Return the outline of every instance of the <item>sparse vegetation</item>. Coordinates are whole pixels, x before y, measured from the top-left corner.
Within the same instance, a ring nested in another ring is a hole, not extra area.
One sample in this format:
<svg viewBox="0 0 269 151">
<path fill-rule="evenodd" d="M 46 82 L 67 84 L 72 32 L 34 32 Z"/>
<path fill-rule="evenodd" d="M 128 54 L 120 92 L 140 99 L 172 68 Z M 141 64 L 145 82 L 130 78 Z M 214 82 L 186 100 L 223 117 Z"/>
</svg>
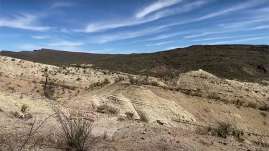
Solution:
<svg viewBox="0 0 269 151">
<path fill-rule="evenodd" d="M 71 118 L 67 116 L 63 113 L 60 111 L 58 109 L 56 113 L 57 117 L 57 118 L 61 126 L 61 128 L 63 132 L 62 137 L 64 138 L 64 142 L 66 150 L 85 151 L 87 151 L 89 148 L 90 147 L 88 143 L 90 136 L 92 125 L 93 122 L 88 120 L 86 120 L 81 117 Z"/>
<path fill-rule="evenodd" d="M 160 86 L 158 82 L 156 81 L 150 80 L 148 76 L 140 76 L 142 77 L 138 76 L 136 77 L 132 76 L 127 77 L 129 78 L 129 81 L 131 85 L 137 85 L 139 86 L 144 85 L 159 86 Z"/>
<path fill-rule="evenodd" d="M 263 117 L 267 117 L 267 113 L 262 111 L 260 113 Z"/>
<path fill-rule="evenodd" d="M 21 106 L 21 111 L 22 113 L 26 113 L 28 111 L 29 107 L 28 105 L 24 104 Z"/>
<path fill-rule="evenodd" d="M 217 127 L 215 128 L 208 128 L 208 130 L 212 135 L 224 138 L 227 138 L 229 136 L 233 136 L 239 140 L 241 141 L 242 140 L 242 136 L 244 135 L 243 131 L 240 130 L 233 125 L 229 123 L 221 122 L 219 122 Z"/>
<path fill-rule="evenodd" d="M 121 76 L 119 76 L 115 79 L 115 83 L 120 82 L 125 80 L 125 78 Z"/>
<path fill-rule="evenodd" d="M 112 106 L 107 104 L 104 104 L 97 107 L 97 112 L 101 113 L 105 114 L 103 113 L 112 114 L 118 114 L 119 110 L 118 108 Z"/>
<path fill-rule="evenodd" d="M 104 79 L 103 81 L 94 83 L 88 87 L 90 88 L 88 89 L 101 88 L 111 83 L 110 82 L 108 79 Z"/>
<path fill-rule="evenodd" d="M 208 94 L 208 98 L 216 100 L 220 100 L 221 99 L 219 95 L 215 92 L 212 92 Z"/>
<path fill-rule="evenodd" d="M 139 112 L 137 109 L 137 112 L 139 116 L 141 121 L 147 123 L 149 122 L 149 119 L 143 111 L 139 110 Z"/>
<path fill-rule="evenodd" d="M 80 54 L 68 52 L 43 49 L 35 52 L 14 52 L 4 51 L 0 53 L 2 55 L 48 64 L 61 66 L 74 64 L 79 67 L 83 64 L 92 64 L 93 68 L 97 68 L 112 71 L 118 71 L 133 74 L 139 74 L 137 75 L 145 74 L 156 77 L 161 77 L 168 80 L 172 79 L 178 75 L 178 73 L 182 73 L 195 70 L 202 69 L 222 78 L 231 79 L 238 79 L 244 81 L 262 81 L 263 79 L 268 80 L 268 72 L 263 72 L 268 69 L 268 65 L 267 65 L 269 53 L 268 52 L 268 47 L 245 45 L 221 45 L 219 46 L 194 46 L 186 48 L 176 49 L 160 53 L 142 54 L 118 55 L 114 55 L 102 54 L 104 55 L 88 54 L 84 53 Z M 238 70 L 243 66 L 248 67 L 249 70 L 258 71 L 255 75 L 248 74 L 243 70 Z M 262 51 L 263 57 L 260 57 Z"/>
<path fill-rule="evenodd" d="M 269 105 L 266 104 L 262 105 L 260 108 L 259 106 L 259 110 L 264 111 L 265 111 L 269 112 Z"/>
<path fill-rule="evenodd" d="M 125 115 L 126 115 L 127 119 L 132 120 L 134 116 L 134 113 L 130 112 L 126 112 Z"/>
</svg>

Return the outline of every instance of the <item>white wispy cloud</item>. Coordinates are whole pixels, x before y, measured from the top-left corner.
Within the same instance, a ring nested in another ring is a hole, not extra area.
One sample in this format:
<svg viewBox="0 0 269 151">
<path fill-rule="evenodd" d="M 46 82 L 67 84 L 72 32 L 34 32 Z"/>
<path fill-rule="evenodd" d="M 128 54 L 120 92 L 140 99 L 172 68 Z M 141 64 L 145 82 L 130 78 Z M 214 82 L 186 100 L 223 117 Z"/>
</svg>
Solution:
<svg viewBox="0 0 269 151">
<path fill-rule="evenodd" d="M 25 14 L 21 14 L 23 15 L 18 15 L 12 18 L 0 18 L 0 27 L 3 27 L 14 28 L 27 30 L 38 31 L 46 31 L 50 29 L 50 27 L 46 26 L 42 26 L 38 25 L 38 17 L 33 15 Z"/>
<path fill-rule="evenodd" d="M 56 42 L 52 42 L 41 44 L 22 44 L 16 47 L 21 50 L 35 50 L 43 48 L 53 49 L 58 50 L 66 50 L 75 51 L 80 50 L 82 45 L 84 45 L 84 43 L 82 42 L 78 42 L 62 40 L 57 41 L 56 39 Z"/>
<path fill-rule="evenodd" d="M 178 7 L 167 9 L 154 13 L 152 16 L 156 16 L 156 18 L 162 18 L 166 17 L 180 14 L 184 13 L 189 12 L 198 8 L 210 2 L 208 1 L 210 0 L 205 0 L 203 1 L 196 1 L 189 3 L 183 4 Z"/>
<path fill-rule="evenodd" d="M 160 42 L 148 44 L 146 46 L 150 47 L 155 46 L 160 46 L 170 44 L 176 42 L 174 41 L 164 41 Z"/>
<path fill-rule="evenodd" d="M 262 36 L 258 37 L 257 36 L 253 37 L 249 37 L 243 38 L 238 39 L 230 40 L 223 41 L 223 40 L 217 42 L 209 43 L 213 45 L 214 44 L 234 44 L 242 42 L 251 42 L 256 40 L 267 39 L 269 38 L 269 36 Z"/>
<path fill-rule="evenodd" d="M 101 22 L 99 23 L 92 23 L 88 25 L 87 26 L 85 29 L 79 30 L 77 31 L 90 33 L 93 32 L 97 32 L 112 29 L 124 27 L 139 25 L 145 23 L 153 21 L 159 19 L 159 17 L 158 16 L 154 16 L 145 19 L 139 20 L 132 18 L 124 20 L 118 21 Z"/>
<path fill-rule="evenodd" d="M 216 17 L 229 14 L 234 13 L 232 12 L 243 10 L 249 8 L 255 7 L 255 6 L 263 4 L 266 1 L 262 0 L 248 0 L 250 1 L 246 1 L 234 6 L 218 11 L 211 13 L 208 14 L 201 17 L 195 20 L 200 21 Z"/>
<path fill-rule="evenodd" d="M 59 1 L 57 2 L 52 3 L 51 8 L 55 9 L 58 8 L 62 8 L 71 7 L 75 5 L 74 3 L 70 2 Z"/>
<path fill-rule="evenodd" d="M 260 26 L 256 26 L 251 29 L 253 30 L 258 30 L 265 29 L 269 29 L 269 25 L 258 25 Z"/>
<path fill-rule="evenodd" d="M 141 37 L 148 35 L 157 33 L 162 32 L 166 29 L 163 28 L 163 26 L 158 26 L 160 27 L 148 28 L 142 30 L 136 31 L 121 32 L 108 34 L 106 34 L 102 35 L 94 37 L 94 38 L 89 41 L 92 41 L 94 43 L 102 44 L 116 41 L 129 39 Z"/>
<path fill-rule="evenodd" d="M 214 36 L 218 36 L 222 34 L 230 34 L 238 32 L 247 31 L 252 31 L 265 29 L 269 29 L 269 25 L 256 25 L 252 26 L 248 26 L 248 28 L 219 28 L 212 30 L 214 31 L 209 31 L 209 30 L 205 32 L 196 33 L 183 36 L 184 39 L 198 39 L 198 40 L 202 38 L 202 37 L 206 37 L 214 35 Z"/>
<path fill-rule="evenodd" d="M 183 37 L 185 39 L 192 39 L 196 38 L 203 37 L 215 34 L 219 34 L 229 32 L 228 30 L 223 30 L 219 31 L 212 31 L 202 32 L 194 34 L 190 34 Z"/>
<path fill-rule="evenodd" d="M 35 39 L 40 40 L 49 39 L 50 37 L 51 36 L 43 35 L 33 35 L 32 38 Z"/>
<path fill-rule="evenodd" d="M 203 15 L 199 17 L 194 18 L 181 21 L 172 23 L 166 24 L 167 28 L 177 26 L 191 24 L 197 22 L 205 21 L 205 20 L 214 18 L 219 17 L 226 15 L 230 15 L 235 12 L 248 9 L 253 7 L 260 6 L 266 2 L 266 0 L 247 0 L 239 4 L 226 8 L 222 9 L 218 11 L 208 13 Z M 259 11 L 264 13 L 265 10 L 267 10 L 267 8 L 265 9 L 266 8 L 262 9 L 260 9 L 264 11 Z M 268 16 L 266 15 L 262 15 L 263 18 L 268 18 Z M 262 14 L 258 13 L 260 14 L 256 14 L 256 17 Z M 207 1 L 208 4 L 211 1 Z"/>
<path fill-rule="evenodd" d="M 146 41 L 154 41 L 167 39 L 182 35 L 188 33 L 186 32 L 177 32 L 175 33 L 167 33 L 158 35 L 152 38 L 147 39 Z"/>
<path fill-rule="evenodd" d="M 109 21 L 93 23 L 87 25 L 85 29 L 79 30 L 77 30 L 77 31 L 90 33 L 95 32 L 103 31 L 111 29 L 133 26 L 147 23 L 155 21 L 168 16 L 176 15 L 190 11 L 191 11 L 209 2 L 207 1 L 209 0 L 206 0 L 202 1 L 196 1 L 191 3 L 187 3 L 175 8 L 162 10 L 161 9 L 169 7 L 170 6 L 163 7 L 159 9 L 161 11 L 155 12 L 157 11 L 152 12 L 148 15 L 146 15 L 142 17 L 137 17 L 137 15 L 138 13 L 131 17 L 126 19 L 121 19 L 114 21 Z M 171 0 L 172 1 L 175 3 L 176 2 L 178 3 L 182 1 Z M 172 4 L 170 1 L 170 0 L 166 0 L 168 1 L 164 3 L 167 3 Z M 156 2 L 157 3 L 160 1 Z"/>
<path fill-rule="evenodd" d="M 228 29 L 231 28 L 239 28 L 248 27 L 255 24 L 260 23 L 266 22 L 269 21 L 269 19 L 267 18 L 253 18 L 255 19 L 247 20 L 242 21 L 242 20 L 236 22 L 230 23 L 232 22 L 219 24 L 220 27 Z"/>
<path fill-rule="evenodd" d="M 179 3 L 183 1 L 184 0 L 159 0 L 147 6 L 138 12 L 135 16 L 137 18 L 142 18 L 150 14 L 160 10 L 174 5 Z"/>
<path fill-rule="evenodd" d="M 55 42 L 46 44 L 49 46 L 56 47 L 76 47 L 81 46 L 85 43 L 81 42 L 67 41 L 59 41 Z"/>
<path fill-rule="evenodd" d="M 206 41 L 221 40 L 226 39 L 239 38 L 241 37 L 233 36 L 222 36 L 220 37 L 214 37 L 206 38 L 196 39 L 190 40 L 194 42 Z"/>
</svg>

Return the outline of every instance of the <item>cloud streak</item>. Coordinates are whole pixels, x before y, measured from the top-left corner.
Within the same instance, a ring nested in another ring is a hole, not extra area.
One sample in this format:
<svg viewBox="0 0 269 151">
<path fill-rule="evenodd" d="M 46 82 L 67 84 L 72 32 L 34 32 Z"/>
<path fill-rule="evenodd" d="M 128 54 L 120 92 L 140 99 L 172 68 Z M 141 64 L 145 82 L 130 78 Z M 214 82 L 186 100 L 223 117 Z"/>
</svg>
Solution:
<svg viewBox="0 0 269 151">
<path fill-rule="evenodd" d="M 95 23 L 88 24 L 85 29 L 79 30 L 77 31 L 83 32 L 90 33 L 103 31 L 113 29 L 125 27 L 127 27 L 139 25 L 151 22 L 170 16 L 175 15 L 179 15 L 179 14 L 191 11 L 207 3 L 209 1 L 194 1 L 196 2 L 188 3 L 172 9 L 168 9 L 156 12 L 154 11 L 150 13 L 152 15 L 145 15 L 142 17 L 137 17 L 137 14 L 141 14 L 139 13 L 138 13 L 131 17 L 126 19 L 123 19 L 116 21 L 103 22 Z M 155 2 L 159 4 L 158 5 L 162 3 L 166 3 L 172 4 L 172 1 L 173 1 L 174 5 L 182 1 L 176 0 L 178 1 L 175 0 L 168 0 L 164 2 L 161 1 Z M 170 7 L 166 4 L 165 5 L 166 7 L 159 8 L 162 9 L 168 7 Z"/>
<path fill-rule="evenodd" d="M 59 2 L 54 2 L 51 6 L 52 9 L 62 8 L 66 8 L 74 6 L 74 3 L 61 1 L 57 1 Z"/>
<path fill-rule="evenodd" d="M 46 31 L 50 29 L 50 27 L 46 26 L 41 26 L 37 25 L 37 16 L 35 16 L 27 14 L 23 14 L 21 15 L 14 17 L 16 18 L 11 18 L 7 19 L 7 18 L 0 19 L 0 27 L 14 28 L 26 30 L 39 31 Z"/>
<path fill-rule="evenodd" d="M 109 34 L 102 35 L 94 37 L 91 41 L 98 44 L 102 44 L 111 42 L 123 40 L 135 38 L 142 37 L 148 35 L 149 35 L 157 33 L 162 32 L 166 29 L 163 28 L 163 26 L 158 26 L 160 27 L 148 28 L 142 30 L 136 31 L 121 32 Z"/>
<path fill-rule="evenodd" d="M 249 42 L 257 40 L 266 39 L 268 39 L 269 37 L 269 36 L 262 36 L 260 37 L 252 37 L 244 38 L 233 40 L 220 41 L 216 42 L 210 43 L 211 45 L 220 44 L 234 44 L 244 42 Z"/>
<path fill-rule="evenodd" d="M 143 18 L 148 15 L 155 12 L 168 7 L 175 5 L 183 1 L 184 0 L 159 0 L 147 6 L 140 11 L 134 16 L 137 18 Z"/>
</svg>

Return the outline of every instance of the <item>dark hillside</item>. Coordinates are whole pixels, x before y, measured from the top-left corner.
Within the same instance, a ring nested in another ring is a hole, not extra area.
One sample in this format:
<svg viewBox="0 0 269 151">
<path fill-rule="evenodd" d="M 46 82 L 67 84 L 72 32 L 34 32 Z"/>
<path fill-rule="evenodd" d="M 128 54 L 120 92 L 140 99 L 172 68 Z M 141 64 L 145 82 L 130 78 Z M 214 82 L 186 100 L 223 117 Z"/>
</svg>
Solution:
<svg viewBox="0 0 269 151">
<path fill-rule="evenodd" d="M 180 48 L 172 50 L 154 53 L 142 54 L 116 55 L 69 52 L 44 49 L 33 51 L 14 52 L 6 51 L 2 51 L 0 55 L 8 56 L 41 63 L 56 65 L 83 64 L 93 64 L 94 67 L 114 71 L 118 71 L 135 74 L 147 74 L 159 77 L 170 77 L 175 74 L 195 70 L 202 69 L 223 78 L 236 79 L 246 81 L 269 80 L 269 46 L 238 45 L 219 45 L 215 46 L 193 46 L 185 48 Z"/>
</svg>

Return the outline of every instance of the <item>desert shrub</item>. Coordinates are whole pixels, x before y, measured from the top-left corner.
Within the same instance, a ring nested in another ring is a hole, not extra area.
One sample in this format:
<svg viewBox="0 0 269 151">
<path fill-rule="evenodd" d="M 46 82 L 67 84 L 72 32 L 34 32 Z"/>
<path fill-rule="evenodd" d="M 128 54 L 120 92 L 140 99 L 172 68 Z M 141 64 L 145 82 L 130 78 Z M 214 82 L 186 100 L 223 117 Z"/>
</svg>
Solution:
<svg viewBox="0 0 269 151">
<path fill-rule="evenodd" d="M 130 112 L 126 112 L 125 114 L 128 120 L 129 118 L 129 120 L 133 119 L 134 115 L 134 113 Z"/>
<path fill-rule="evenodd" d="M 140 120 L 143 122 L 147 122 L 145 123 L 149 122 L 149 119 L 143 111 L 137 110 L 138 116 L 139 114 Z"/>
<path fill-rule="evenodd" d="M 115 107 L 105 104 L 97 107 L 97 112 L 102 113 L 114 114 L 118 114 L 119 113 L 119 109 Z"/>
<path fill-rule="evenodd" d="M 4 112 L 5 111 L 1 108 L 0 107 L 0 112 Z"/>
<path fill-rule="evenodd" d="M 24 103 L 21 107 L 21 111 L 22 113 L 26 113 L 29 108 L 29 106 L 25 104 Z"/>
<path fill-rule="evenodd" d="M 245 106 L 248 107 L 255 109 L 257 108 L 257 104 L 254 102 L 250 102 Z"/>
<path fill-rule="evenodd" d="M 104 79 L 104 81 L 94 83 L 88 87 L 91 89 L 96 88 L 101 88 L 105 86 L 106 85 L 110 84 L 110 81 L 108 79 Z"/>
<path fill-rule="evenodd" d="M 262 105 L 260 108 L 259 106 L 259 110 L 264 111 L 265 111 L 269 112 L 269 105 L 266 104 Z"/>
<path fill-rule="evenodd" d="M 110 83 L 110 81 L 106 78 L 105 80 L 104 78 L 103 84 L 106 85 Z"/>
<path fill-rule="evenodd" d="M 160 86 L 158 82 L 156 81 L 152 81 L 148 83 L 150 84 L 148 85 L 156 86 Z"/>
<path fill-rule="evenodd" d="M 172 71 L 168 72 L 164 73 L 166 74 L 160 75 L 161 79 L 165 81 L 169 81 L 178 77 L 178 74 Z"/>
<path fill-rule="evenodd" d="M 17 118 L 21 119 L 26 120 L 33 118 L 32 114 L 30 113 L 24 113 L 16 111 L 15 112 L 11 112 L 12 115 L 16 118 Z"/>
<path fill-rule="evenodd" d="M 212 128 L 212 135 L 220 137 L 225 138 L 230 135 L 232 131 L 232 127 L 231 124 L 222 122 L 220 123 L 219 123 L 217 128 Z"/>
<path fill-rule="evenodd" d="M 72 119 L 68 117 L 60 111 L 57 111 L 56 114 L 61 127 L 63 133 L 64 143 L 66 147 L 66 150 L 85 151 L 89 150 L 89 146 L 87 146 L 87 141 L 88 141 L 90 137 L 90 133 L 92 128 L 92 121 L 86 120 L 82 118 L 78 118 Z"/>
<path fill-rule="evenodd" d="M 132 76 L 129 76 L 129 80 L 130 84 L 135 85 L 139 85 L 140 83 L 138 79 Z"/>
<path fill-rule="evenodd" d="M 233 104 L 235 104 L 238 108 L 244 105 L 246 102 L 242 100 L 238 99 L 234 101 L 233 100 Z M 251 105 L 250 103 L 249 105 Z M 248 106 L 248 105 L 247 104 L 247 106 Z"/>
<path fill-rule="evenodd" d="M 116 84 L 118 82 L 124 81 L 126 79 L 124 77 L 120 76 L 119 76 L 115 79 Z"/>
<path fill-rule="evenodd" d="M 130 84 L 135 85 L 141 86 L 142 85 L 147 85 L 156 86 L 160 86 L 158 82 L 156 81 L 150 81 L 148 76 L 142 77 L 140 79 L 136 77 L 130 76 L 129 75 L 129 80 Z"/>
<path fill-rule="evenodd" d="M 50 83 L 50 84 L 43 88 L 44 94 L 45 97 L 49 99 L 54 100 L 55 98 L 54 97 L 55 91 L 55 87 L 53 83 Z"/>
<path fill-rule="evenodd" d="M 209 128 L 208 131 L 214 136 L 222 137 L 223 138 L 227 138 L 229 136 L 233 136 L 237 138 L 238 140 L 242 140 L 241 136 L 243 135 L 243 132 L 234 126 L 232 124 L 223 122 L 219 122 L 217 127 L 215 128 Z"/>
<path fill-rule="evenodd" d="M 215 92 L 211 92 L 213 93 L 209 93 L 208 96 L 209 99 L 220 100 L 221 99 L 219 95 Z"/>
<path fill-rule="evenodd" d="M 263 117 L 267 117 L 267 113 L 262 111 L 260 113 Z"/>
</svg>

